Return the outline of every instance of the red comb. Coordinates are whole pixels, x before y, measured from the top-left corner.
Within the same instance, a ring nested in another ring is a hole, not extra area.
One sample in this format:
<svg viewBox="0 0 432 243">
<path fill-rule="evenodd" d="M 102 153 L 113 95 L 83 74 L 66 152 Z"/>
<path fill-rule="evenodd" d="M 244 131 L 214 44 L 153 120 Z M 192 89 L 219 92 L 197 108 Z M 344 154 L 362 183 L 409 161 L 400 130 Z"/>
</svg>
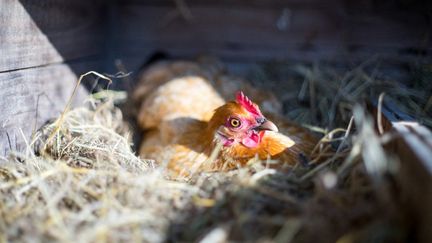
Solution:
<svg viewBox="0 0 432 243">
<path fill-rule="evenodd" d="M 238 91 L 236 94 L 236 101 L 241 105 L 248 111 L 253 114 L 257 116 L 262 116 L 261 111 L 260 111 L 258 106 L 255 104 L 246 96 L 244 94 L 242 91 Z"/>
</svg>

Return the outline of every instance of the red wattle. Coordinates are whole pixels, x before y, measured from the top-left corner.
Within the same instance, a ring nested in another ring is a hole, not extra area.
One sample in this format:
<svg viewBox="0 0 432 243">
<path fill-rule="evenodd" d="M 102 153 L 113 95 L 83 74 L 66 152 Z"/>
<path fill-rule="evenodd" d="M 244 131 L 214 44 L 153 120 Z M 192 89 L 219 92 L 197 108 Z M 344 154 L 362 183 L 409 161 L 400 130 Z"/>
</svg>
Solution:
<svg viewBox="0 0 432 243">
<path fill-rule="evenodd" d="M 258 146 L 261 140 L 261 138 L 260 134 L 253 133 L 252 132 L 250 136 L 243 139 L 242 142 L 243 145 L 249 148 L 254 148 Z"/>
</svg>

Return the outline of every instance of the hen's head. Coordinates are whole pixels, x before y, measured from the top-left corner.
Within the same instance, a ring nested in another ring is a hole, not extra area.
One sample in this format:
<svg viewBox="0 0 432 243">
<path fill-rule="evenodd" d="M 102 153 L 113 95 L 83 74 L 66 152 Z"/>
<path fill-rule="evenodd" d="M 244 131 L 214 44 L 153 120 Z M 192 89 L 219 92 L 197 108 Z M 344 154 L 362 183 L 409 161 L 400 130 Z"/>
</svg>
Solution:
<svg viewBox="0 0 432 243">
<path fill-rule="evenodd" d="M 215 137 L 218 141 L 222 142 L 224 146 L 230 146 L 240 144 L 249 148 L 254 148 L 259 145 L 264 135 L 266 130 L 275 131 L 279 131 L 275 124 L 265 118 L 261 112 L 257 104 L 254 103 L 240 91 L 236 95 L 236 101 L 231 101 L 216 109 L 215 113 L 209 122 L 209 128 L 213 131 L 215 131 Z"/>
</svg>

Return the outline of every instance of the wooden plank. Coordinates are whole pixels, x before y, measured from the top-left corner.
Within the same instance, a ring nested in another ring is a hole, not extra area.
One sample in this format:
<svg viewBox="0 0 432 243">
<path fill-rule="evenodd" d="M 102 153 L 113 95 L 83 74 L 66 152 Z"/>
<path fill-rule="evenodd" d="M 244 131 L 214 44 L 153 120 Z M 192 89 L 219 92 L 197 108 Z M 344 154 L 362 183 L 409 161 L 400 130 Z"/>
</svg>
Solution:
<svg viewBox="0 0 432 243">
<path fill-rule="evenodd" d="M 54 0 L 34 1 L 1 0 L 0 5 L 0 72 L 39 66 L 55 63 L 60 63 L 65 60 L 69 60 L 102 54 L 104 46 L 102 35 L 103 33 L 100 4 L 100 0 L 77 1 L 69 1 L 65 0 L 55 1 Z"/>
<path fill-rule="evenodd" d="M 337 4 L 338 4 L 342 1 L 336 0 L 332 0 L 324 2 L 319 0 L 185 0 L 181 3 L 181 1 L 171 0 L 126 0 L 122 2 L 125 4 L 145 4 L 148 6 L 172 6 L 178 4 L 182 4 L 186 6 L 186 7 L 191 6 L 236 6 L 263 7 L 301 7 L 303 6 L 308 8 L 313 7 L 320 8 Z"/>
<path fill-rule="evenodd" d="M 407 211 L 413 220 L 413 226 L 417 231 L 418 242 L 432 242 L 432 210 L 429 205 L 432 205 L 432 134 L 429 130 L 415 122 L 397 122 L 392 124 L 395 133 L 400 134 L 400 138 L 395 140 L 389 145 L 393 152 L 397 153 L 400 163 L 400 165 L 397 176 L 398 187 L 400 191 L 400 198 L 404 211 Z"/>
<path fill-rule="evenodd" d="M 227 59 L 236 58 L 240 60 L 283 58 L 304 60 L 331 59 L 329 60 L 355 58 L 359 60 L 369 58 L 373 55 L 381 55 L 402 59 L 411 57 L 415 54 L 403 51 L 411 49 L 422 49 L 431 52 L 431 42 L 424 37 L 430 26 L 419 16 L 402 14 L 390 17 L 374 14 L 358 16 L 345 15 L 337 10 L 306 8 L 295 9 L 240 7 L 235 7 L 218 5 L 209 7 L 188 5 L 192 18 L 183 18 L 175 6 L 148 6 L 141 4 L 119 5 L 119 29 L 114 33 L 119 41 L 119 47 L 116 51 L 116 55 L 134 57 L 143 56 L 147 53 L 157 50 L 163 50 L 175 56 L 191 56 L 203 53 L 212 54 Z"/>
<path fill-rule="evenodd" d="M 283 14 L 283 10 L 273 9 L 259 9 L 248 7 L 237 8 L 221 7 L 195 7 L 191 9 L 193 19 L 189 22 L 181 18 L 169 19 L 175 8 L 161 7 L 146 7 L 139 5 L 128 5 L 120 9 L 120 26 L 118 34 L 120 45 L 118 52 L 126 56 L 141 55 L 148 50 L 164 50 L 175 56 L 191 56 L 203 53 L 212 54 L 227 59 L 235 58 L 242 59 L 252 59 L 275 58 L 291 56 L 315 56 L 317 52 L 334 53 L 341 45 L 329 45 L 334 41 L 341 40 L 341 36 L 337 31 L 337 23 L 333 22 L 333 18 L 318 10 L 306 10 L 293 13 L 285 30 L 279 30 L 277 24 L 278 20 Z M 318 49 L 313 45 L 321 45 Z M 307 44 L 313 42 L 312 46 Z"/>
<path fill-rule="evenodd" d="M 416 230 L 416 241 L 425 243 L 432 241 L 432 210 L 430 206 L 432 203 L 432 134 L 430 130 L 414 121 L 411 117 L 403 113 L 393 104 L 385 101 L 382 107 L 382 119 L 384 134 L 390 135 L 391 139 L 385 146 L 386 151 L 390 153 L 397 159 L 398 167 L 395 175 L 395 189 L 398 190 L 397 201 L 400 207 L 400 213 L 410 218 L 412 224 L 411 227 Z M 370 107 L 374 116 L 377 121 L 377 108 Z"/>
<path fill-rule="evenodd" d="M 370 46 L 387 48 L 402 49 L 411 48 L 422 49 L 432 51 L 432 41 L 427 37 L 430 33 L 432 27 L 423 16 L 408 12 L 409 13 L 397 12 L 395 13 L 378 14 L 356 13 L 352 13 L 348 19 L 347 17 L 344 26 L 344 38 L 348 45 L 355 46 Z"/>
<path fill-rule="evenodd" d="M 76 76 L 66 64 L 58 64 L 44 67 L 0 73 L 0 97 L 2 97 L 0 104 L 0 153 L 3 157 L 9 150 L 16 150 L 21 151 L 26 150 L 25 139 L 29 140 L 33 131 L 45 123 L 48 119 L 57 117 L 61 112 L 71 94 L 77 80 Z M 74 100 L 74 104 L 81 104 L 84 100 L 86 92 L 83 88 L 79 88 L 77 96 Z"/>
<path fill-rule="evenodd" d="M 337 34 L 339 23 L 328 13 L 318 10 L 301 10 L 292 12 L 290 18 L 288 25 L 285 31 L 278 29 L 277 22 L 279 17 L 283 14 L 283 10 L 279 9 L 259 9 L 248 7 L 237 8 L 223 7 L 191 7 L 191 12 L 193 17 L 189 22 L 181 17 L 171 19 L 170 15 L 176 8 L 162 7 L 151 7 L 140 5 L 128 5 L 120 9 L 121 13 L 120 28 L 122 31 L 119 36 L 122 37 L 149 42 L 166 41 L 170 40 L 174 43 L 191 43 L 190 45 L 196 44 L 205 41 L 208 43 L 215 43 L 215 42 L 255 44 L 256 45 L 272 43 L 277 44 L 286 44 L 297 43 L 307 41 L 304 39 L 318 30 L 321 34 L 315 39 L 319 41 L 333 40 L 335 32 Z M 297 34 L 305 38 L 299 39 L 295 38 Z"/>
<path fill-rule="evenodd" d="M 351 13 L 355 14 L 364 13 L 366 14 L 371 11 L 378 12 L 396 12 L 401 11 L 405 12 L 410 12 L 413 14 L 421 15 L 426 13 L 432 9 L 432 2 L 427 0 L 406 1 L 402 0 L 396 1 L 386 1 L 364 0 L 344 0 L 342 1 L 346 8 L 352 10 Z"/>
</svg>

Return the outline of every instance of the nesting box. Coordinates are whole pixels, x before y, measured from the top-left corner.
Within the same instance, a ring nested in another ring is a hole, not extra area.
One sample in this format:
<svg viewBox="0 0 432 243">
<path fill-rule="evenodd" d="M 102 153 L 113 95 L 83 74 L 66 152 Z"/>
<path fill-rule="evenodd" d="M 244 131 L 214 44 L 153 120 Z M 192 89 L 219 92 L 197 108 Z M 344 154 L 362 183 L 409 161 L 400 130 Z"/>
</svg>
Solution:
<svg viewBox="0 0 432 243">
<path fill-rule="evenodd" d="M 241 73 L 257 61 L 286 60 L 302 63 L 326 62 L 339 66 L 350 66 L 379 57 L 382 63 L 393 70 L 398 66 L 420 59 L 430 61 L 432 56 L 431 33 L 431 2 L 424 0 L 411 1 L 405 0 L 389 1 L 355 0 L 181 0 L 124 0 L 120 1 L 86 0 L 0 0 L 0 167 L 4 156 L 10 151 L 20 152 L 31 149 L 31 135 L 47 121 L 60 115 L 68 104 L 81 104 L 88 93 L 84 87 L 76 86 L 79 75 L 90 70 L 112 74 L 120 70 L 136 74 L 142 65 L 158 53 L 164 53 L 174 58 L 193 58 L 202 54 L 221 58 L 231 72 Z M 401 160 L 400 169 L 395 178 L 399 199 L 416 221 L 411 226 L 419 242 L 430 242 L 432 238 L 432 211 L 429 206 L 432 202 L 432 133 L 416 123 L 397 123 L 386 115 L 396 112 L 388 107 L 383 107 L 384 114 L 387 118 L 385 130 L 399 135 L 387 145 L 387 149 L 398 154 Z M 133 86 L 133 75 L 130 84 L 125 80 L 114 83 L 113 88 L 126 89 Z"/>
<path fill-rule="evenodd" d="M 190 58 L 202 54 L 212 55 L 221 58 L 233 72 L 240 72 L 246 66 L 257 61 L 270 60 L 291 60 L 301 62 L 329 61 L 341 64 L 353 63 L 366 60 L 374 56 L 379 56 L 392 61 L 408 61 L 421 55 L 430 59 L 430 15 L 426 15 L 431 4 L 425 1 L 364 1 L 334 0 L 330 1 L 308 0 L 275 0 L 229 1 L 161 0 L 149 1 L 131 0 L 119 1 L 81 0 L 77 1 L 65 0 L 58 1 L 50 0 L 33 1 L 5 0 L 0 3 L 0 89 L 2 99 L 0 103 L 0 151 L 23 150 L 32 132 L 50 118 L 59 115 L 71 94 L 79 74 L 89 70 L 101 72 L 115 73 L 119 62 L 129 71 L 136 72 L 142 63 L 156 52 L 160 51 L 179 58 Z M 132 84 L 117 83 L 114 87 L 125 88 Z M 74 100 L 82 100 L 84 96 L 77 95 Z M 86 93 L 81 87 L 79 93 Z"/>
</svg>

